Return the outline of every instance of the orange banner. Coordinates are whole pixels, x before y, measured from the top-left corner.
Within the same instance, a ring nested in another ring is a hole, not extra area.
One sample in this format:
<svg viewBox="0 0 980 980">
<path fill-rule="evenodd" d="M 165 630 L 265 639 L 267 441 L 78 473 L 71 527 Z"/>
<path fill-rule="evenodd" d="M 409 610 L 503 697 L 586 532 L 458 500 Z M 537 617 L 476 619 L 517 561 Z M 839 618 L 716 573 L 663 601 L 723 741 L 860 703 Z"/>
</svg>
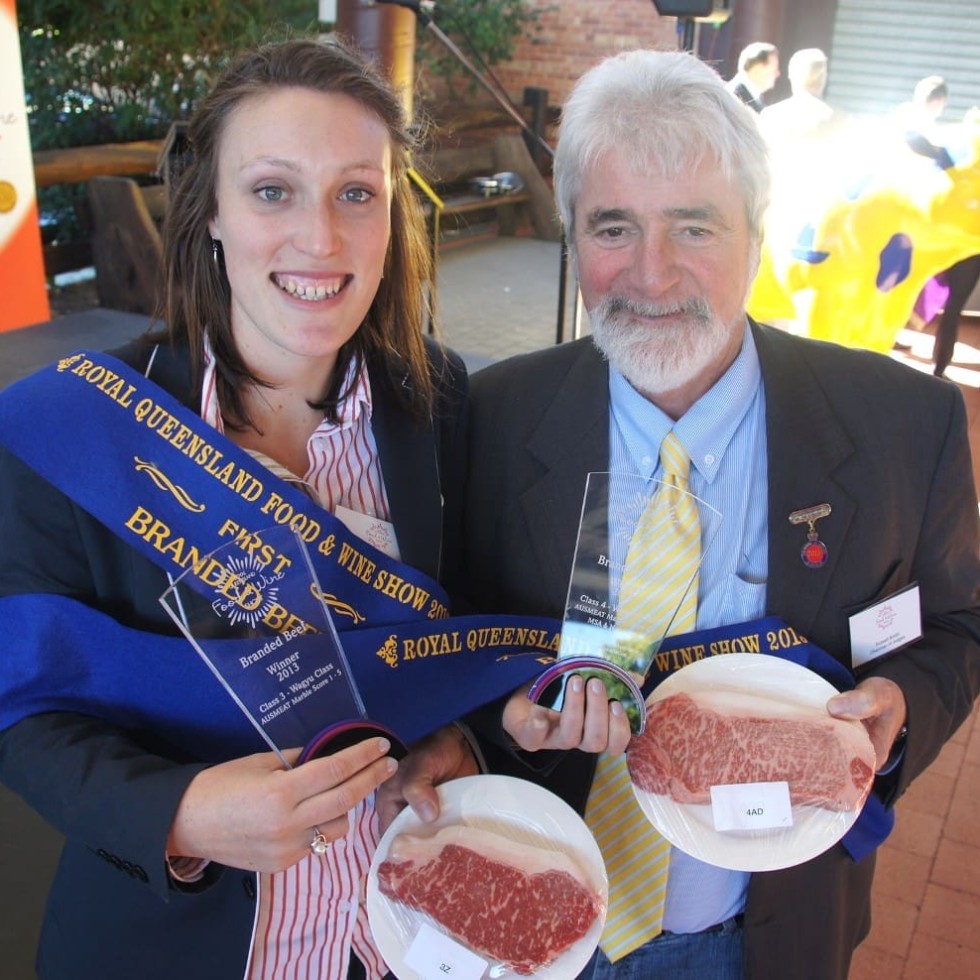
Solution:
<svg viewBox="0 0 980 980">
<path fill-rule="evenodd" d="M 33 164 L 24 93 L 22 65 L 14 0 L 0 0 L 0 330 L 7 330 L 49 320 L 50 310 L 47 295 L 33 169 Z"/>
</svg>

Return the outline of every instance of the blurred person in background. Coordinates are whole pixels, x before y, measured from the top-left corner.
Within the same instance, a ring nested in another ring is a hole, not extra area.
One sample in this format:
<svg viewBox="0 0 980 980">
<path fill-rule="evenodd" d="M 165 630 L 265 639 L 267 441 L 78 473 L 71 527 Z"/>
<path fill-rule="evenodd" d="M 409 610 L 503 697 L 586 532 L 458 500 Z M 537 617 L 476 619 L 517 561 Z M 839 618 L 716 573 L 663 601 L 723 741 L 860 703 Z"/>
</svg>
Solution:
<svg viewBox="0 0 980 980">
<path fill-rule="evenodd" d="M 760 113 L 759 124 L 763 137 L 776 150 L 827 139 L 838 134 L 846 119 L 843 113 L 831 107 L 823 98 L 828 78 L 828 58 L 819 48 L 809 48 L 796 51 L 788 62 L 787 73 L 791 88 L 791 96 L 767 107 Z"/>
<path fill-rule="evenodd" d="M 727 84 L 727 88 L 742 101 L 759 114 L 767 106 L 763 97 L 771 91 L 780 76 L 779 54 L 775 45 L 767 42 L 752 42 L 741 51 L 738 59 L 737 72 Z"/>
</svg>

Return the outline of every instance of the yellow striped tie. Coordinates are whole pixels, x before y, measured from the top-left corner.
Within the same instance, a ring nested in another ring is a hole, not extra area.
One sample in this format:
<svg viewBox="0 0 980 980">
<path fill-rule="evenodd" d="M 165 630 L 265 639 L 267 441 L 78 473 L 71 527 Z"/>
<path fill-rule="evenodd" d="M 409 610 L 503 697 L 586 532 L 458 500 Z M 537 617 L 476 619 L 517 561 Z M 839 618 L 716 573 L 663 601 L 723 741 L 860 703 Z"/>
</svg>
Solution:
<svg viewBox="0 0 980 980">
<path fill-rule="evenodd" d="M 695 628 L 700 554 L 700 524 L 695 500 L 685 492 L 688 484 L 689 458 L 672 431 L 661 444 L 662 487 L 654 494 L 640 518 L 628 550 L 620 592 L 617 626 L 643 633 L 651 643 L 666 636 Z M 586 810 L 586 820 L 604 856 L 609 883 L 609 906 L 599 946 L 613 963 L 661 933 L 671 845 L 653 828 L 635 800 L 623 755 L 611 756 L 604 754 L 599 758 Z"/>
</svg>

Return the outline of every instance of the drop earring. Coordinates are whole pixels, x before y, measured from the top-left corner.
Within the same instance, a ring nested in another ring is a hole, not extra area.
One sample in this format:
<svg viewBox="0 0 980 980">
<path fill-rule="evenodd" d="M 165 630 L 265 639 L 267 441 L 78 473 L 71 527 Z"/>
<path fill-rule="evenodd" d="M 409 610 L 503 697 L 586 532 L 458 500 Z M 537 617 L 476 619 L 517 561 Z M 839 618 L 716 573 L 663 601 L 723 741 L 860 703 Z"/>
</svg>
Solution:
<svg viewBox="0 0 980 980">
<path fill-rule="evenodd" d="M 218 240 L 212 238 L 211 241 L 212 251 L 212 255 L 213 261 L 216 267 L 220 267 L 219 258 L 219 245 Z"/>
</svg>

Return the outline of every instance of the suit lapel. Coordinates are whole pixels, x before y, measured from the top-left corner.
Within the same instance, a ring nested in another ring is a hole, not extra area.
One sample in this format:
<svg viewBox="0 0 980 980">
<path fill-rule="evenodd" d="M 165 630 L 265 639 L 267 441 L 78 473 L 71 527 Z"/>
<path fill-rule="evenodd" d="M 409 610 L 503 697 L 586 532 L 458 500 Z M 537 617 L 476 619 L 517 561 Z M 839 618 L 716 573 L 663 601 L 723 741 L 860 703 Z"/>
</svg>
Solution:
<svg viewBox="0 0 980 980">
<path fill-rule="evenodd" d="M 156 384 L 178 399 L 184 405 L 199 414 L 201 410 L 200 399 L 200 390 L 191 390 L 190 358 L 186 347 L 174 347 L 164 340 L 155 345 L 128 346 L 122 351 L 118 352 L 124 361 L 131 364 Z M 136 357 L 132 359 L 125 352 L 136 352 Z"/>
<path fill-rule="evenodd" d="M 372 375 L 372 428 L 377 446 L 391 513 L 402 561 L 434 578 L 439 577 L 442 536 L 441 491 L 434 439 L 431 427 L 417 423 L 396 403 L 386 385 L 373 383 L 378 371 Z"/>
<path fill-rule="evenodd" d="M 609 455 L 608 422 L 608 369 L 589 339 L 580 343 L 578 356 L 571 365 L 541 423 L 528 439 L 528 450 L 543 464 L 544 474 L 524 492 L 521 499 L 531 543 L 547 593 L 557 608 L 564 608 L 577 538 L 587 474 L 593 471 L 607 471 Z"/>
<path fill-rule="evenodd" d="M 852 455 L 855 449 L 834 408 L 825 395 L 800 345 L 792 338 L 773 329 L 752 324 L 765 386 L 768 470 L 769 580 L 767 590 L 767 611 L 781 616 L 806 635 L 812 630 L 830 582 L 844 565 L 848 531 L 855 514 L 855 498 L 837 472 L 842 463 Z M 807 524 L 792 525 L 788 517 L 795 511 L 825 503 L 830 504 L 833 513 L 815 523 L 819 539 L 827 546 L 827 564 L 815 570 L 805 565 L 800 554 L 807 541 Z"/>
</svg>

